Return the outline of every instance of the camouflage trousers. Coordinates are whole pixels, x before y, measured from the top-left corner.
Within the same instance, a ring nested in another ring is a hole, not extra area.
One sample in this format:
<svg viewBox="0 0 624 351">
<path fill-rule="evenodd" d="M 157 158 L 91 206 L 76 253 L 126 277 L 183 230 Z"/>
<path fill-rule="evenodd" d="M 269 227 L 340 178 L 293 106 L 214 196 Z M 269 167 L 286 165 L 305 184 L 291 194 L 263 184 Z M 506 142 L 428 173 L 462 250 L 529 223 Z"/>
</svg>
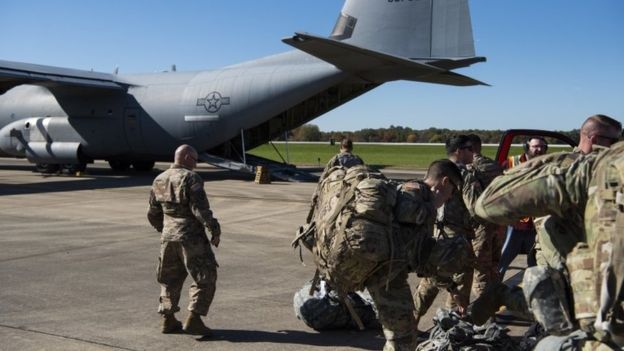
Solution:
<svg viewBox="0 0 624 351">
<path fill-rule="evenodd" d="M 207 315 L 215 293 L 218 266 L 213 252 L 208 241 L 204 236 L 180 242 L 162 241 L 157 272 L 157 280 L 161 286 L 160 302 L 158 312 L 162 314 L 172 314 L 181 310 L 178 306 L 184 281 L 189 274 L 193 282 L 189 289 L 189 303 L 188 310 L 201 315 Z"/>
<path fill-rule="evenodd" d="M 415 333 L 415 329 L 416 322 L 413 314 L 414 306 L 410 288 L 407 279 L 408 275 L 407 271 L 403 271 L 396 276 L 388 285 L 386 290 L 386 284 L 371 286 L 366 286 L 377 308 L 379 320 L 382 325 L 386 341 L 383 351 L 391 351 L 414 350 L 416 345 Z"/>
<path fill-rule="evenodd" d="M 415 316 L 419 318 L 426 313 L 433 303 L 440 289 L 435 279 L 426 277 L 421 279 L 415 292 L 413 298 L 415 306 Z M 458 287 L 458 294 L 466 301 L 470 301 L 470 294 L 473 278 L 473 270 L 471 267 L 467 267 L 466 271 L 463 272 L 462 280 Z M 457 306 L 449 293 L 446 302 L 446 308 L 452 308 Z"/>
<path fill-rule="evenodd" d="M 494 316 L 501 306 L 506 306 L 508 310 L 512 311 L 527 320 L 532 320 L 532 315 L 528 308 L 522 289 L 516 286 L 510 287 L 502 283 L 498 282 L 490 285 L 474 302 L 469 305 L 468 312 L 473 322 L 477 325 L 483 325 L 489 318 Z"/>
<path fill-rule="evenodd" d="M 480 225 L 476 231 L 475 237 L 472 241 L 473 248 L 476 258 L 476 265 L 474 273 L 474 279 L 473 290 L 476 296 L 480 296 L 487 287 L 494 283 L 499 281 L 498 268 L 501 256 L 501 252 L 504 241 L 504 227 L 496 225 L 489 225 Z"/>
</svg>

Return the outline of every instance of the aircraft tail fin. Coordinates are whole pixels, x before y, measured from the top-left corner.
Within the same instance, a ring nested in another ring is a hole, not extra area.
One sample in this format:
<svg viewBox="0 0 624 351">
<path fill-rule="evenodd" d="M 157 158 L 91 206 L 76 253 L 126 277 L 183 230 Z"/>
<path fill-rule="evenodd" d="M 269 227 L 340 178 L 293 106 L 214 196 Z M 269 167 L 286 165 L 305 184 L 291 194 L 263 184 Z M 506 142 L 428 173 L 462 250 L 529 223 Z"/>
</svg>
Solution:
<svg viewBox="0 0 624 351">
<path fill-rule="evenodd" d="M 331 64 L 344 71 L 349 72 L 368 81 L 379 83 L 396 80 L 408 80 L 460 86 L 477 85 L 488 85 L 474 79 L 450 71 L 454 69 L 469 66 L 474 63 L 486 61 L 484 57 L 475 56 L 471 24 L 467 0 L 347 0 L 329 39 L 304 33 L 297 33 L 292 37 L 283 39 L 284 42 Z"/>
<path fill-rule="evenodd" d="M 420 60 L 416 61 L 375 51 L 352 45 L 339 41 L 303 33 L 296 33 L 294 37 L 282 39 L 284 42 L 333 65 L 342 70 L 353 74 L 365 80 L 377 83 L 382 83 L 395 80 L 409 80 L 459 86 L 482 85 L 486 84 L 472 78 L 449 71 L 453 68 L 464 67 L 476 62 L 484 61 L 483 57 L 475 57 L 459 59 L 436 59 L 424 61 Z"/>
<path fill-rule="evenodd" d="M 467 0 L 346 0 L 330 38 L 375 51 L 412 59 L 473 57 L 475 53 L 470 14 Z"/>
</svg>

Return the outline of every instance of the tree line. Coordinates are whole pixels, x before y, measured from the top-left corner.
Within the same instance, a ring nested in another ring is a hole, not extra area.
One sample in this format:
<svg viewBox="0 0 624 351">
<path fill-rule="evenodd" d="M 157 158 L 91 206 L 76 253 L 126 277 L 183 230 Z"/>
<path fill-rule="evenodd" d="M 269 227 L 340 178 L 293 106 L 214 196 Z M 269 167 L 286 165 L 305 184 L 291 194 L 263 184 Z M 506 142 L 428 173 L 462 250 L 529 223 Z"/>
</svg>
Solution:
<svg viewBox="0 0 624 351">
<path fill-rule="evenodd" d="M 443 128 L 431 128 L 418 130 L 407 127 L 397 126 L 391 125 L 387 128 L 368 128 L 355 131 L 337 131 L 323 132 L 315 124 L 306 124 L 291 131 L 288 136 L 289 141 L 331 141 L 332 139 L 338 141 L 344 138 L 349 138 L 355 142 L 393 142 L 400 143 L 404 142 L 409 143 L 444 143 L 450 136 L 458 134 L 475 134 L 481 137 L 483 143 L 498 143 L 504 132 L 503 130 L 486 130 L 476 129 L 454 130 Z M 557 131 L 575 140 L 579 140 L 579 129 L 568 131 Z"/>
</svg>

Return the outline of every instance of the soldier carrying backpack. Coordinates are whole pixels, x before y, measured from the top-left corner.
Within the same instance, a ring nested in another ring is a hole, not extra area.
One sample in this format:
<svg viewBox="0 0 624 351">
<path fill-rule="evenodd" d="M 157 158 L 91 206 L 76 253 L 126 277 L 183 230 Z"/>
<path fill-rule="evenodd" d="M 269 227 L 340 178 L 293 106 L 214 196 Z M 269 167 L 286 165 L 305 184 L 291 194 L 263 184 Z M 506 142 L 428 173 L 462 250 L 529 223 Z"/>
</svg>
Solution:
<svg viewBox="0 0 624 351">
<path fill-rule="evenodd" d="M 414 305 L 407 279 L 408 272 L 418 272 L 422 274 L 439 274 L 441 279 L 452 280 L 453 272 L 439 271 L 438 267 L 445 266 L 431 260 L 455 259 L 455 254 L 447 249 L 457 250 L 457 245 L 438 248 L 429 239 L 432 235 L 436 209 L 442 205 L 461 184 L 461 173 L 455 164 L 447 160 L 439 160 L 431 164 L 423 181 L 410 181 L 398 187 L 381 174 L 370 170 L 363 166 L 356 166 L 346 169 L 340 166 L 331 168 L 325 178 L 320 181 L 308 222 L 295 241 L 294 245 L 300 243 L 312 251 L 319 275 L 344 297 L 346 293 L 367 288 L 374 302 L 387 340 L 384 350 L 413 350 L 415 346 L 415 320 L 413 315 Z"/>
<path fill-rule="evenodd" d="M 333 167 L 340 166 L 347 168 L 359 165 L 364 165 L 363 160 L 357 155 L 353 154 L 353 141 L 345 137 L 340 144 L 340 152 L 332 157 L 328 162 L 325 167 L 320 179 L 324 179 L 327 175 L 329 170 Z"/>
</svg>

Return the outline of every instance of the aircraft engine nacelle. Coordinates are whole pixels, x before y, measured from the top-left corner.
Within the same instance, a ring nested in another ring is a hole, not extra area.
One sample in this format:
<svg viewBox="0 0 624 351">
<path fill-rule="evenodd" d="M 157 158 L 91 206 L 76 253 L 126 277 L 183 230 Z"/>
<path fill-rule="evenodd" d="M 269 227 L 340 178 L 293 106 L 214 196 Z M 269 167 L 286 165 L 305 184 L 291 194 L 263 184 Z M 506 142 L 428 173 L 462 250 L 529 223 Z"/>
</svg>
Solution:
<svg viewBox="0 0 624 351">
<path fill-rule="evenodd" d="M 7 154 L 18 157 L 25 157 L 31 162 L 35 163 L 74 164 L 80 163 L 85 161 L 81 155 L 81 146 L 80 142 L 76 140 L 75 132 L 69 123 L 66 117 L 32 117 L 13 122 L 0 129 L 0 150 Z"/>
</svg>

